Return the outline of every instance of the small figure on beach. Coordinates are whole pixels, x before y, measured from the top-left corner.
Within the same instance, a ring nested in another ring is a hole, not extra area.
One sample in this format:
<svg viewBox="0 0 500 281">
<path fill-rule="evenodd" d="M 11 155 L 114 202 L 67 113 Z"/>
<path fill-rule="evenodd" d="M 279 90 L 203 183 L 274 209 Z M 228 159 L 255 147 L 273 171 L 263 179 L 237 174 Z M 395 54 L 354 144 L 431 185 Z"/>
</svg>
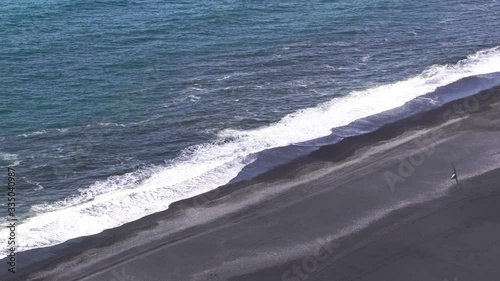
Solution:
<svg viewBox="0 0 500 281">
<path fill-rule="evenodd" d="M 458 178 L 456 168 L 454 163 L 452 160 L 453 176 L 452 174 L 451 179 L 454 179 L 456 182 L 458 187 Z"/>
</svg>

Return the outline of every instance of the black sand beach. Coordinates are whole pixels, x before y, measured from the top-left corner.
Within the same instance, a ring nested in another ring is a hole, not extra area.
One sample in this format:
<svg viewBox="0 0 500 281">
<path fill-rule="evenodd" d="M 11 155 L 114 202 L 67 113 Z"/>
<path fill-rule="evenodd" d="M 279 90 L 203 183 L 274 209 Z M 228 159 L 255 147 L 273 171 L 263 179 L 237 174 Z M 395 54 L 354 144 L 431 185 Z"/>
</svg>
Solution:
<svg viewBox="0 0 500 281">
<path fill-rule="evenodd" d="M 15 275 L 4 270 L 0 274 L 0 280 L 116 280 L 169 280 L 177 281 L 200 280 L 290 280 L 356 280 L 475 281 L 498 280 L 500 274 L 500 92 L 499 87 L 393 123 L 366 135 L 346 139 L 337 144 L 323 147 L 312 153 L 251 180 L 224 186 L 213 192 L 175 203 L 168 210 L 93 236 L 75 239 L 54 247 L 18 253 L 18 267 Z M 459 186 L 452 179 L 452 160 L 457 168 Z"/>
</svg>

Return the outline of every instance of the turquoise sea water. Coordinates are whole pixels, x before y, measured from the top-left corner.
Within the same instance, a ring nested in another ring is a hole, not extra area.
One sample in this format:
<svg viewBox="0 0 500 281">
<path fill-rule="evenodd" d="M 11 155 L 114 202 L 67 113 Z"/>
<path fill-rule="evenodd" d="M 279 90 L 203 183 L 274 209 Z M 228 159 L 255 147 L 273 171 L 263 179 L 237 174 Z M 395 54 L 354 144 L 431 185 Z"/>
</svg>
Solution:
<svg viewBox="0 0 500 281">
<path fill-rule="evenodd" d="M 500 71 L 500 2 L 491 0 L 411 1 L 231 1 L 66 1 L 16 1 L 6 0 L 0 9 L 0 167 L 13 166 L 18 170 L 19 214 L 23 220 L 20 230 L 25 249 L 56 244 L 71 238 L 94 233 L 167 208 L 170 203 L 214 188 L 231 180 L 263 150 L 295 144 L 328 135 L 331 129 L 392 108 L 464 77 Z"/>
</svg>

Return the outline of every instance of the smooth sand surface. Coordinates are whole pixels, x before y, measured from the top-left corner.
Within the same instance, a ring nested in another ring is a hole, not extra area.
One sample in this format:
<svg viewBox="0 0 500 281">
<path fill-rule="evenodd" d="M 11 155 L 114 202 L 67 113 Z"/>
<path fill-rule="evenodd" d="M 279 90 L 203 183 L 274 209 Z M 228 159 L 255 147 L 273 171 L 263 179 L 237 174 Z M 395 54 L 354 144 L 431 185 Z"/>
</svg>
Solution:
<svg viewBox="0 0 500 281">
<path fill-rule="evenodd" d="M 18 255 L 19 266 L 17 274 L 0 272 L 0 280 L 108 280 L 123 281 L 170 280 L 174 281 L 195 280 L 373 280 L 464 281 L 500 280 L 500 89 L 496 88 L 468 98 L 455 101 L 437 109 L 398 121 L 366 135 L 346 139 L 338 144 L 326 146 L 306 156 L 249 181 L 224 186 L 215 191 L 176 203 L 168 210 L 93 236 L 75 239 L 54 247 L 23 252 Z M 452 179 L 452 160 L 458 169 L 459 186 Z"/>
</svg>

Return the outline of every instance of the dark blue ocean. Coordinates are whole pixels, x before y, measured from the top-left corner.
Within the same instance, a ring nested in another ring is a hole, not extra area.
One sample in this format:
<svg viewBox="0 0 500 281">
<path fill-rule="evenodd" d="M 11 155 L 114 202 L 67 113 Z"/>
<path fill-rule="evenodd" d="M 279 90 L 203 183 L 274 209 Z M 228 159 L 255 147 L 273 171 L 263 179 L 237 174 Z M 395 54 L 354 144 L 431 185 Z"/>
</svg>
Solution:
<svg viewBox="0 0 500 281">
<path fill-rule="evenodd" d="M 71 0 L 4 0 L 0 6 L 0 163 L 2 171 L 8 166 L 16 169 L 18 176 L 17 186 L 18 214 L 21 219 L 18 235 L 22 250 L 56 244 L 78 236 L 93 234 L 168 208 L 170 203 L 210 190 L 235 179 L 247 165 L 258 162 L 262 151 L 307 143 L 335 133 L 334 129 L 397 107 L 466 77 L 500 72 L 500 2 L 496 0 L 411 1 L 407 0 L 239 1 Z M 0 243 L 7 237 L 3 216 Z M 273 164 L 269 156 L 258 172 Z M 367 129 L 357 126 L 350 134 L 362 133 Z M 6 205 L 6 191 L 0 195 L 2 207 Z M 466 86 L 472 89 L 482 88 L 482 84 Z"/>
</svg>

